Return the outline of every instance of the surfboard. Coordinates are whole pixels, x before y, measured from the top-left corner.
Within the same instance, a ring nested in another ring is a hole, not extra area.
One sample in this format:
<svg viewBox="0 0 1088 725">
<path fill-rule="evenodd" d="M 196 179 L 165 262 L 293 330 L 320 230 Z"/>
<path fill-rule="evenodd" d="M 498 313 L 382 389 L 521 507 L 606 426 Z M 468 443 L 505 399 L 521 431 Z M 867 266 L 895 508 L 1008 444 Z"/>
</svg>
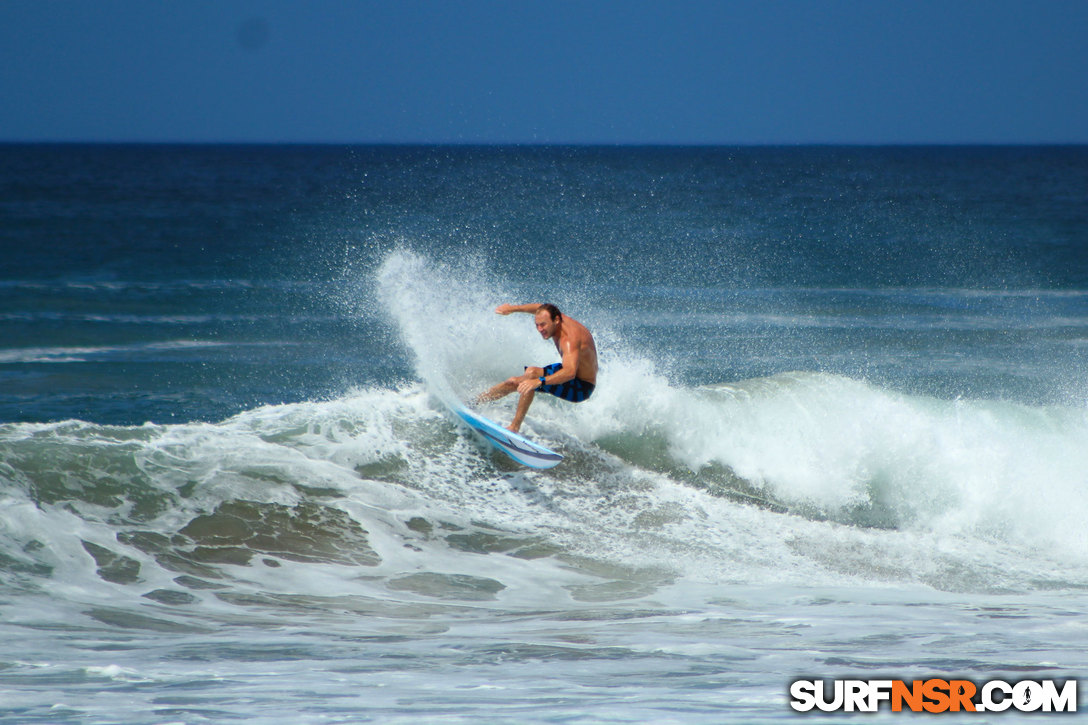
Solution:
<svg viewBox="0 0 1088 725">
<path fill-rule="evenodd" d="M 490 444 L 501 451 L 520 464 L 537 469 L 550 469 L 563 460 L 563 456 L 545 447 L 535 443 L 524 436 L 510 431 L 491 420 L 478 414 L 462 405 L 449 405 L 452 412 L 466 425 L 477 433 Z"/>
</svg>

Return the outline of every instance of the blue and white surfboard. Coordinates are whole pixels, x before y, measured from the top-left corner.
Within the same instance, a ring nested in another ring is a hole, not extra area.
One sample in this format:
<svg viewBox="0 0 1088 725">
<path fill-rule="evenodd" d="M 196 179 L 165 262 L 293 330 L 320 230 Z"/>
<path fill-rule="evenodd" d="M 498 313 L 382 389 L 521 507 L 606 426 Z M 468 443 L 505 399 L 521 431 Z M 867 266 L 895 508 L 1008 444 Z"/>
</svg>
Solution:
<svg viewBox="0 0 1088 725">
<path fill-rule="evenodd" d="M 458 404 L 449 406 L 459 419 L 479 434 L 489 443 L 505 453 L 518 463 L 536 469 L 546 469 L 554 467 L 562 460 L 563 456 L 531 441 L 518 433 L 514 433 L 494 422 Z"/>
</svg>

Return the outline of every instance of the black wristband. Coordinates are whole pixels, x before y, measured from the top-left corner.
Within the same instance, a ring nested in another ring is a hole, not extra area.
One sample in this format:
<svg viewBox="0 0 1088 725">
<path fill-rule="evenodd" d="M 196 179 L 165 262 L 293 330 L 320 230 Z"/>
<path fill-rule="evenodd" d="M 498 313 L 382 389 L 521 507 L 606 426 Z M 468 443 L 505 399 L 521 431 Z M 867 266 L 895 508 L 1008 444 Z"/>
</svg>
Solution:
<svg viewBox="0 0 1088 725">
<path fill-rule="evenodd" d="M 541 386 L 547 385 L 546 384 L 545 379 L 545 376 L 541 376 L 539 379 Z"/>
</svg>

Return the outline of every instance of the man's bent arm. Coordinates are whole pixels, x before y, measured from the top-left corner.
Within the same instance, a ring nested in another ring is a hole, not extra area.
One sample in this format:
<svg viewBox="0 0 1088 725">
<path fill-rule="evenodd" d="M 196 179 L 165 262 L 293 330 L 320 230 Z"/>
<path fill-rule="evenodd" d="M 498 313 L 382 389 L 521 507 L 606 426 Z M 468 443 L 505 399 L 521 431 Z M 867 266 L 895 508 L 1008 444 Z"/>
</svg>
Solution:
<svg viewBox="0 0 1088 725">
<path fill-rule="evenodd" d="M 579 349 L 573 345 L 568 345 L 562 356 L 562 367 L 554 373 L 546 378 L 546 384 L 551 385 L 561 384 L 575 378 L 576 377 L 579 361 Z"/>
<path fill-rule="evenodd" d="M 519 384 L 518 392 L 524 394 L 538 388 L 543 384 L 552 385 L 558 385 L 575 378 L 579 357 L 579 352 L 577 348 L 570 348 L 563 354 L 562 367 L 554 373 L 544 378 L 544 383 L 539 379 L 526 379 Z"/>
<path fill-rule="evenodd" d="M 518 305 L 504 304 L 498 306 L 495 311 L 497 314 L 506 315 L 517 312 L 535 314 L 541 308 L 542 304 L 538 303 L 530 303 Z"/>
</svg>

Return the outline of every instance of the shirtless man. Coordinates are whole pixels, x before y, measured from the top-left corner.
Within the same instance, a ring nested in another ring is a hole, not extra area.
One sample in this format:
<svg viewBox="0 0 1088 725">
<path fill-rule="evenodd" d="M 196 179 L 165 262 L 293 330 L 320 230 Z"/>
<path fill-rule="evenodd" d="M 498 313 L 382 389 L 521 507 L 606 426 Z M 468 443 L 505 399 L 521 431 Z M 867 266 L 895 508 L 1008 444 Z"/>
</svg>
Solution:
<svg viewBox="0 0 1088 725">
<path fill-rule="evenodd" d="M 594 390 L 598 371 L 597 353 L 592 335 L 580 322 L 564 315 L 553 304 L 534 304 L 518 305 L 502 304 L 496 310 L 496 314 L 507 315 L 516 312 L 534 314 L 536 328 L 543 338 L 554 340 L 557 349 L 562 358 L 562 362 L 540 367 L 526 367 L 524 374 L 510 378 L 477 397 L 477 403 L 494 401 L 518 390 L 520 396 L 514 417 L 508 429 L 517 433 L 538 390 L 575 403 L 588 399 Z"/>
</svg>

